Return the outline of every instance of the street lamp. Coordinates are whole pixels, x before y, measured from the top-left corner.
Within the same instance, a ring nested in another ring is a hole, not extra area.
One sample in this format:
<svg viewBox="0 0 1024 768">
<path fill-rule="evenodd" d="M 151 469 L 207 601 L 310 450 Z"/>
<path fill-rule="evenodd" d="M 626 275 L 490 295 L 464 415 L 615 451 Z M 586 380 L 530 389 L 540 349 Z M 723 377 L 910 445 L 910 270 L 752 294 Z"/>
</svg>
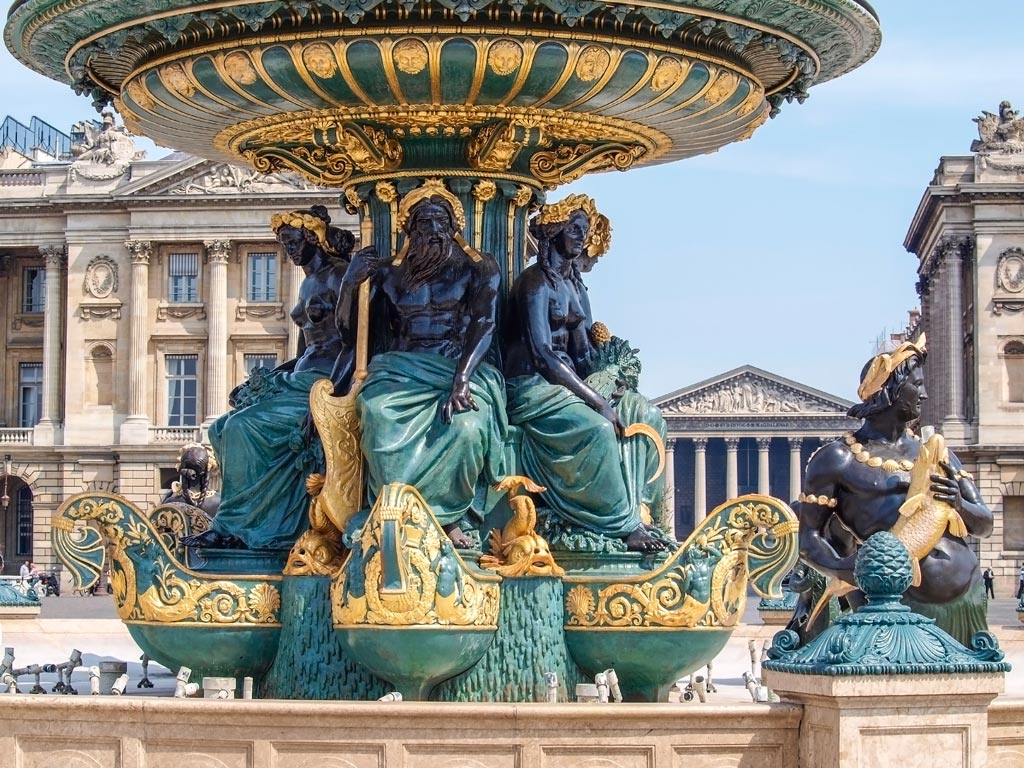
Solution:
<svg viewBox="0 0 1024 768">
<path fill-rule="evenodd" d="M 4 488 L 2 496 L 0 496 L 0 506 L 6 511 L 8 507 L 10 500 L 8 492 L 8 482 L 11 469 L 11 455 L 7 453 L 4 457 Z"/>
</svg>

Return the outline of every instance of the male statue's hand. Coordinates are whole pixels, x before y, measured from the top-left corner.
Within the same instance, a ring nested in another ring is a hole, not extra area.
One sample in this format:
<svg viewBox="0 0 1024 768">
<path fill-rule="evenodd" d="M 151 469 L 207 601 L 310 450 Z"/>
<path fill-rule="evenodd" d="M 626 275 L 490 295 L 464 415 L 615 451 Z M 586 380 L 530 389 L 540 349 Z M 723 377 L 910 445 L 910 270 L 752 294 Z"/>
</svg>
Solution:
<svg viewBox="0 0 1024 768">
<path fill-rule="evenodd" d="M 380 256 L 374 246 L 368 246 L 356 252 L 351 259 L 348 269 L 348 277 L 356 283 L 361 283 L 376 274 L 380 264 Z"/>
<path fill-rule="evenodd" d="M 452 423 L 453 414 L 463 412 L 471 409 L 475 411 L 480 409 L 471 394 L 468 381 L 466 382 L 453 382 L 451 394 L 442 407 L 441 412 L 442 421 L 447 424 Z"/>
<path fill-rule="evenodd" d="M 934 499 L 950 504 L 958 513 L 963 511 L 963 497 L 958 482 L 955 478 L 955 472 L 950 465 L 943 462 L 940 465 L 945 474 L 931 474 L 932 483 L 930 489 Z"/>
<path fill-rule="evenodd" d="M 624 428 L 612 406 L 607 401 L 602 401 L 601 405 L 596 411 L 611 422 L 615 430 L 616 436 L 621 439 L 624 433 Z"/>
</svg>

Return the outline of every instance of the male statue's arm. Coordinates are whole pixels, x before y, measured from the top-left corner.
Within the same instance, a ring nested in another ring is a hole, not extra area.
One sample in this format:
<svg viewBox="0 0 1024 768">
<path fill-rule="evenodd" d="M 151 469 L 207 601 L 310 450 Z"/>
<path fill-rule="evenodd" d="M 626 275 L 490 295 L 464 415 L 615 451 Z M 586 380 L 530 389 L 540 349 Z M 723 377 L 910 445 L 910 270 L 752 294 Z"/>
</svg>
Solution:
<svg viewBox="0 0 1024 768">
<path fill-rule="evenodd" d="M 534 368 L 542 377 L 550 383 L 562 386 L 572 392 L 590 407 L 610 421 L 618 435 L 622 436 L 623 428 L 612 406 L 597 392 L 585 383 L 578 373 L 553 349 L 550 323 L 548 317 L 549 290 L 542 279 L 538 279 L 539 285 L 528 286 L 525 291 L 524 336 Z M 587 332 L 581 326 L 580 331 Z"/>
<path fill-rule="evenodd" d="M 488 254 L 482 254 L 482 260 L 472 268 L 476 271 L 466 295 L 468 322 L 462 353 L 457 363 L 450 394 L 442 408 L 441 415 L 443 423 L 451 423 L 454 414 L 479 408 L 470 392 L 470 380 L 486 354 L 492 342 L 496 326 L 497 308 L 500 274 L 496 260 Z"/>
<path fill-rule="evenodd" d="M 831 576 L 836 576 L 847 582 L 853 583 L 853 568 L 857 553 L 844 557 L 840 556 L 828 538 L 827 525 L 836 508 L 828 506 L 830 499 L 836 498 L 841 461 L 825 446 L 809 462 L 804 479 L 804 499 L 810 496 L 823 497 L 827 501 L 823 504 L 801 500 L 798 508 L 800 549 L 802 558 L 817 570 Z"/>
</svg>

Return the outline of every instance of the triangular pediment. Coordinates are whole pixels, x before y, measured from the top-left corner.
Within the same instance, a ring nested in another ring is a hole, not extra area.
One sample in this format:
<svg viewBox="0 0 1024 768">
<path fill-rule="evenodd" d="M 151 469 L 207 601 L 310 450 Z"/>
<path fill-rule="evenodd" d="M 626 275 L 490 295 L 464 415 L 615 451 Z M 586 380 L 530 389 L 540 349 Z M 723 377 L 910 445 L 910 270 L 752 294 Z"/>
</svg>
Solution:
<svg viewBox="0 0 1024 768">
<path fill-rule="evenodd" d="M 116 194 L 137 197 L 163 197 L 167 198 L 243 196 L 252 195 L 292 195 L 299 192 L 337 191 L 318 187 L 312 184 L 297 174 L 288 173 L 272 174 L 260 174 L 252 169 L 216 161 L 187 156 L 159 161 L 159 166 L 151 172 L 119 188 Z"/>
<path fill-rule="evenodd" d="M 719 375 L 657 398 L 654 402 L 666 416 L 702 416 L 829 415 L 845 414 L 853 403 L 761 369 L 748 365 Z"/>
</svg>

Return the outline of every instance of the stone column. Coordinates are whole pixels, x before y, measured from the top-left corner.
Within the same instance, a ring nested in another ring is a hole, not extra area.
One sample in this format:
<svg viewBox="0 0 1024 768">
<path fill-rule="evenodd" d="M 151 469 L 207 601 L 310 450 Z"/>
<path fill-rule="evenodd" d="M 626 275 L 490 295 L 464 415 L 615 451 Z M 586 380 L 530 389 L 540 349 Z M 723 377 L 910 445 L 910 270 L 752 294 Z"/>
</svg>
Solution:
<svg viewBox="0 0 1024 768">
<path fill-rule="evenodd" d="M 694 476 L 694 526 L 698 526 L 707 517 L 706 490 L 706 451 L 708 438 L 694 438 L 695 453 Z"/>
<path fill-rule="evenodd" d="M 40 420 L 34 431 L 34 442 L 38 445 L 54 445 L 60 443 L 60 429 L 61 425 L 60 400 L 62 373 L 61 358 L 64 308 L 61 301 L 61 290 L 63 283 L 63 271 L 67 261 L 65 244 L 40 246 L 39 250 L 45 259 L 45 300 L 43 354 L 43 387 Z"/>
<path fill-rule="evenodd" d="M 146 399 L 149 392 L 147 357 L 149 298 L 148 289 L 148 268 L 152 253 L 152 242 L 132 240 L 125 243 L 131 262 L 129 353 L 129 414 L 121 429 L 120 442 L 128 444 L 148 444 L 150 420 L 146 410 Z"/>
<path fill-rule="evenodd" d="M 771 438 L 757 438 L 758 454 L 758 493 L 762 495 L 770 495 L 770 456 L 769 451 L 771 443 Z"/>
<path fill-rule="evenodd" d="M 963 249 L 967 247 L 967 240 L 956 239 L 944 245 L 944 263 L 943 268 L 945 275 L 944 286 L 946 290 L 944 314 L 948 318 L 947 334 L 944 339 L 948 364 L 948 412 L 944 418 L 942 431 L 947 440 L 962 441 L 966 436 L 966 429 L 963 399 L 964 395 L 963 336 L 963 302 L 962 287 Z"/>
<path fill-rule="evenodd" d="M 789 466 L 790 486 L 790 493 L 787 503 L 797 499 L 802 492 L 802 475 L 801 456 L 802 438 L 789 438 L 790 462 Z"/>
<path fill-rule="evenodd" d="M 284 310 L 288 327 L 288 336 L 285 360 L 290 360 L 297 356 L 299 342 L 301 335 L 301 329 L 291 318 L 291 311 L 298 304 L 300 287 L 305 275 L 301 268 L 293 264 L 287 257 L 284 261 L 285 271 L 288 275 L 288 293 L 285 303 Z"/>
<path fill-rule="evenodd" d="M 738 446 L 741 438 L 725 438 L 726 450 L 726 492 L 727 500 L 735 499 L 738 495 L 738 473 L 737 468 Z"/>
<path fill-rule="evenodd" d="M 675 459 L 674 455 L 675 439 L 668 437 L 665 442 L 666 458 L 664 496 L 664 503 L 667 529 L 666 533 L 675 538 L 676 526 L 676 510 L 674 477 Z"/>
<path fill-rule="evenodd" d="M 206 366 L 207 370 L 206 395 L 204 427 L 208 427 L 219 416 L 227 411 L 227 368 L 228 346 L 227 317 L 227 265 L 231 250 L 231 242 L 227 240 L 213 240 L 205 242 L 207 261 L 209 265 L 209 288 L 207 294 L 208 341 Z"/>
</svg>

